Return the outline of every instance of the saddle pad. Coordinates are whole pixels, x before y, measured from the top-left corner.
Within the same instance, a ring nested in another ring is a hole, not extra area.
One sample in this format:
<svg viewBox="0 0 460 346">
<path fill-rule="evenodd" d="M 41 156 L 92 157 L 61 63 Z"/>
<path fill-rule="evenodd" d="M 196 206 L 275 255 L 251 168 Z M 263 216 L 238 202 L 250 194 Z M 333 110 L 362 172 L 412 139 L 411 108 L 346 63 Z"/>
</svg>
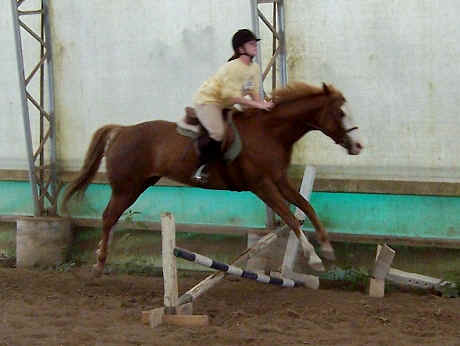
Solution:
<svg viewBox="0 0 460 346">
<path fill-rule="evenodd" d="M 233 161 L 241 152 L 242 148 L 242 143 L 240 135 L 233 121 L 232 115 L 230 115 L 229 123 L 232 128 L 234 132 L 235 137 L 233 142 L 226 152 L 222 155 L 227 162 Z M 181 135 L 195 139 L 200 135 L 196 132 L 189 129 L 184 128 L 177 124 L 176 131 Z"/>
</svg>

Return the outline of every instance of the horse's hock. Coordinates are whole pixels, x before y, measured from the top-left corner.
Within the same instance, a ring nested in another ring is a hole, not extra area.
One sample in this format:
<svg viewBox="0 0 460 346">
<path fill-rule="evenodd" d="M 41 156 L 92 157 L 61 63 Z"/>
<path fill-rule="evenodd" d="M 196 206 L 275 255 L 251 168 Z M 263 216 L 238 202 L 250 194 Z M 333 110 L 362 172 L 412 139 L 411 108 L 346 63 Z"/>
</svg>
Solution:
<svg viewBox="0 0 460 346">
<path fill-rule="evenodd" d="M 66 260 L 72 239 L 71 223 L 69 219 L 54 217 L 25 217 L 17 220 L 16 244 L 16 261 L 17 267 L 44 267 L 53 266 L 61 264 Z"/>
</svg>

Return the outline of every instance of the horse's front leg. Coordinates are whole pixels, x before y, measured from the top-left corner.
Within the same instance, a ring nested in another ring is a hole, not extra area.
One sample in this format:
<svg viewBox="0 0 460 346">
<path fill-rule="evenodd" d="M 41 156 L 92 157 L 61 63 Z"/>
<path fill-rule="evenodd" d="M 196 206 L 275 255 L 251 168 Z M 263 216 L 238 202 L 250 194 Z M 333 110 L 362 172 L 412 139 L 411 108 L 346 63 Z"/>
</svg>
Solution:
<svg viewBox="0 0 460 346">
<path fill-rule="evenodd" d="M 329 240 L 328 234 L 321 223 L 314 210 L 310 203 L 297 191 L 292 187 L 289 181 L 285 175 L 284 177 L 277 182 L 277 186 L 279 190 L 285 199 L 289 202 L 295 205 L 299 208 L 306 214 L 313 225 L 318 236 L 318 240 L 320 243 L 321 248 L 321 253 L 323 257 L 329 260 L 335 260 L 335 256 L 333 248 Z"/>
<path fill-rule="evenodd" d="M 265 179 L 260 183 L 251 189 L 251 190 L 278 214 L 282 219 L 295 233 L 299 240 L 305 256 L 308 260 L 308 265 L 317 271 L 324 271 L 324 267 L 321 260 L 315 251 L 313 246 L 308 240 L 303 232 L 299 221 L 291 212 L 284 198 L 275 184 L 270 179 Z"/>
</svg>

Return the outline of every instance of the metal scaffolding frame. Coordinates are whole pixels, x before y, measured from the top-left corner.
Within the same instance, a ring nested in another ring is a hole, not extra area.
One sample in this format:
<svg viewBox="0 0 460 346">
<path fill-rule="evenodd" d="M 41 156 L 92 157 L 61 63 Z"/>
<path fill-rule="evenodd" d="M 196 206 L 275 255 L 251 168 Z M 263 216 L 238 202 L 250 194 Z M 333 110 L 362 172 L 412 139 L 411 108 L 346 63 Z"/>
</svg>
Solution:
<svg viewBox="0 0 460 346">
<path fill-rule="evenodd" d="M 285 13 L 284 0 L 250 0 L 253 31 L 257 37 L 260 37 L 260 22 L 261 20 L 272 33 L 272 55 L 265 69 L 262 64 L 261 51 L 261 41 L 258 42 L 258 48 L 259 54 L 257 55 L 256 60 L 260 67 L 262 72 L 259 92 L 262 99 L 266 96 L 263 87 L 263 83 L 271 69 L 272 75 L 272 90 L 277 87 L 277 59 L 278 61 L 278 67 L 280 74 L 280 83 L 283 88 L 287 83 L 287 59 L 285 39 Z M 266 226 L 269 228 L 274 228 L 276 223 L 275 218 L 275 214 L 267 205 L 266 210 Z M 266 3 L 272 4 L 272 14 L 273 24 L 268 20 L 259 7 L 259 5 Z"/>
<path fill-rule="evenodd" d="M 49 7 L 49 0 L 41 0 L 41 8 L 33 10 L 20 10 L 23 4 L 32 1 L 24 0 L 11 0 L 11 4 L 16 46 L 17 61 L 25 136 L 28 160 L 29 175 L 34 203 L 34 216 L 57 215 L 57 170 L 56 147 L 56 132 L 54 106 L 54 82 L 50 27 L 48 11 Z M 279 77 L 281 86 L 285 86 L 287 82 L 284 0 L 250 0 L 253 29 L 256 36 L 260 36 L 260 21 L 262 21 L 272 33 L 272 55 L 266 67 L 263 68 L 260 53 L 256 58 L 257 63 L 261 66 L 261 80 L 264 81 L 271 70 L 272 74 L 272 89 L 277 87 L 277 62 L 278 60 Z M 21 34 L 21 28 L 40 45 L 40 58 L 30 73 L 26 76 L 25 72 L 23 50 Z M 31 103 L 40 113 L 40 130 L 38 148 L 33 148 L 29 109 Z M 36 32 L 21 20 L 21 16 L 40 16 L 40 33 Z M 39 71 L 40 84 L 38 97 L 33 95 L 27 88 L 32 79 L 36 76 Z M 273 24 L 268 20 L 258 6 L 265 3 L 273 4 Z M 274 223 L 274 216 L 272 211 L 267 207 L 267 226 L 272 227 Z M 45 103 L 45 79 L 48 83 L 47 94 L 49 103 Z M 45 152 L 45 147 L 49 143 L 49 160 Z M 260 83 L 261 87 L 260 94 L 264 97 L 263 83 Z M 259 41 L 259 52 L 261 47 Z"/>
<path fill-rule="evenodd" d="M 272 74 L 272 89 L 275 89 L 277 85 L 277 65 L 280 73 L 280 82 L 281 86 L 285 86 L 287 83 L 287 62 L 286 55 L 285 32 L 285 13 L 284 0 L 250 0 L 253 31 L 257 37 L 260 37 L 260 21 L 272 32 L 272 54 L 266 67 L 264 68 L 262 64 L 262 59 L 260 54 L 257 54 L 256 61 L 260 66 L 262 73 L 261 80 L 264 81 L 271 70 Z M 259 6 L 261 4 L 267 4 L 265 3 L 272 4 L 272 24 L 267 18 L 261 10 Z M 261 50 L 262 41 L 259 41 L 259 53 Z M 262 89 L 260 93 L 264 93 Z M 278 59 L 278 65 L 276 63 Z"/>
<path fill-rule="evenodd" d="M 31 184 L 35 216 L 54 216 L 57 212 L 57 192 L 56 135 L 54 105 L 54 81 L 49 18 L 48 14 L 49 0 L 40 0 L 40 8 L 32 10 L 22 10 L 23 4 L 32 1 L 22 0 L 11 0 L 12 13 L 15 38 L 18 72 L 26 146 L 28 159 L 29 179 Z M 29 74 L 25 75 L 24 58 L 21 31 L 29 35 L 40 45 L 40 57 Z M 30 104 L 38 110 L 40 117 L 39 142 L 34 151 L 33 145 L 29 109 Z M 26 16 L 40 16 L 40 28 L 38 33 L 20 18 Z M 39 95 L 33 95 L 32 91 L 28 90 L 28 85 L 39 74 Z M 49 154 L 45 155 L 46 144 L 50 147 Z M 44 86 L 47 80 L 48 86 Z"/>
</svg>

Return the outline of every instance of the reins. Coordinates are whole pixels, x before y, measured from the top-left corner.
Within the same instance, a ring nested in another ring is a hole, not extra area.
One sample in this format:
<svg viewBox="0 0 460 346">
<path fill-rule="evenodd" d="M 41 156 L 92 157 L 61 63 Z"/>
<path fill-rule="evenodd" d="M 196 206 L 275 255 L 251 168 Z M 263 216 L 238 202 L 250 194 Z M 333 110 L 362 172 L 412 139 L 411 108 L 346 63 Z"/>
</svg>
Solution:
<svg viewBox="0 0 460 346">
<path fill-rule="evenodd" d="M 328 131 L 317 126 L 309 122 L 306 122 L 307 125 L 316 130 L 318 130 L 322 132 L 334 140 L 336 144 L 343 144 L 345 141 L 345 136 L 344 136 L 339 140 L 333 135 Z M 358 130 L 359 128 L 358 126 L 354 126 L 354 127 L 345 130 L 345 135 L 355 130 Z"/>
</svg>

